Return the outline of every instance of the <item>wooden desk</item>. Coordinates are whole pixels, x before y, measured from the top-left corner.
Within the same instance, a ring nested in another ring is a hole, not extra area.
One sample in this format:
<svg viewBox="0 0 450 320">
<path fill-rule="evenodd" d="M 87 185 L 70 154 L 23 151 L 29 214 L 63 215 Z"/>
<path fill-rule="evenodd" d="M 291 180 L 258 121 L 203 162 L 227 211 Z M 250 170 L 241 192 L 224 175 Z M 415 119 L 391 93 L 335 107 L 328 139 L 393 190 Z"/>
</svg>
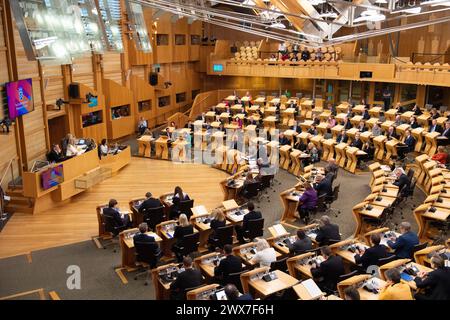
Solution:
<svg viewBox="0 0 450 320">
<path fill-rule="evenodd" d="M 134 198 L 129 201 L 129 206 L 132 217 L 133 227 L 137 228 L 139 225 L 139 224 L 143 222 L 143 214 L 140 213 L 139 210 L 140 205 L 145 201 L 145 198 L 140 197 L 138 198 Z"/>
<path fill-rule="evenodd" d="M 356 264 L 355 260 L 355 256 L 357 253 L 357 251 L 353 252 L 351 250 L 356 247 L 363 248 L 365 250 L 369 248 L 367 244 L 360 241 L 356 239 L 347 239 L 334 244 L 330 246 L 330 247 L 335 254 L 342 257 L 345 261 L 352 265 Z"/>
<path fill-rule="evenodd" d="M 182 162 L 186 161 L 187 151 L 186 153 L 186 148 L 189 144 L 186 140 L 182 139 L 176 139 L 172 144 L 172 161 L 177 162 Z"/>
<path fill-rule="evenodd" d="M 251 288 L 256 292 L 255 296 L 265 298 L 273 294 L 291 287 L 298 283 L 298 280 L 290 275 L 278 270 L 273 271 L 277 278 L 277 279 L 267 282 L 262 279 L 262 275 L 268 272 L 270 268 L 268 267 L 261 267 L 245 273 L 241 275 L 241 280 L 243 287 L 244 293 L 249 293 Z"/>
<path fill-rule="evenodd" d="M 396 116 L 398 111 L 396 110 L 398 109 L 390 109 L 386 111 L 385 110 L 384 115 L 386 120 L 395 121 Z"/>
<path fill-rule="evenodd" d="M 342 299 L 345 299 L 345 295 L 344 292 L 346 288 L 350 286 L 356 286 L 358 291 L 360 295 L 360 300 L 379 300 L 379 293 L 373 293 L 366 290 L 363 287 L 366 282 L 370 282 L 372 286 L 376 287 L 381 290 L 386 285 L 385 281 L 379 278 L 373 277 L 370 275 L 357 275 L 350 278 L 340 282 L 337 284 L 339 294 Z"/>
<path fill-rule="evenodd" d="M 128 272 L 136 268 L 135 263 L 135 252 L 133 238 L 135 234 L 139 232 L 139 228 L 132 228 L 134 229 L 129 229 L 121 232 L 119 235 L 121 251 L 122 261 L 122 267 L 127 269 Z M 145 233 L 150 236 L 154 237 L 156 242 L 160 242 L 163 240 L 158 235 L 152 232 Z"/>
<path fill-rule="evenodd" d="M 155 140 L 152 136 L 146 135 L 144 135 L 137 139 L 139 151 L 138 152 L 139 155 L 150 158 L 151 156 L 151 142 Z"/>
<path fill-rule="evenodd" d="M 425 146 L 424 153 L 425 153 L 431 157 L 436 153 L 437 147 L 437 137 L 441 134 L 438 132 L 435 132 L 431 133 L 426 133 L 425 136 L 425 141 L 426 145 Z"/>
<path fill-rule="evenodd" d="M 423 249 L 415 252 L 414 254 L 414 258 L 415 262 L 421 265 L 429 267 L 431 265 L 429 256 L 435 253 L 446 253 L 450 252 L 450 249 L 446 248 L 446 246 L 444 245 L 433 245 L 435 246 L 430 246 Z"/>
<path fill-rule="evenodd" d="M 340 143 L 336 145 L 335 144 L 334 150 L 335 148 L 336 156 L 336 162 L 341 168 L 345 168 L 346 162 L 345 149 L 347 148 L 347 144 L 345 143 Z"/>
<path fill-rule="evenodd" d="M 375 146 L 374 159 L 377 160 L 382 161 L 384 158 L 385 151 L 385 147 L 384 146 L 387 139 L 387 137 L 383 135 L 378 136 L 373 138 L 374 148 Z"/>
<path fill-rule="evenodd" d="M 212 294 L 214 294 L 216 290 L 216 289 L 221 286 L 217 284 L 211 284 L 203 286 L 202 287 L 191 290 L 186 293 L 186 300 L 212 300 Z"/>
<path fill-rule="evenodd" d="M 280 160 L 280 166 L 281 168 L 286 170 L 289 168 L 290 162 L 290 154 L 289 152 L 291 148 L 292 147 L 288 145 L 284 145 L 279 148 Z"/>
<path fill-rule="evenodd" d="M 334 158 L 334 146 L 336 143 L 336 141 L 332 139 L 326 139 L 322 141 L 323 151 L 323 155 L 322 157 L 324 161 L 327 161 Z"/>
<path fill-rule="evenodd" d="M 305 279 L 312 278 L 312 274 L 311 271 L 312 267 L 311 260 L 317 258 L 323 261 L 323 256 L 317 256 L 313 251 L 308 253 L 302 254 L 292 257 L 287 260 L 287 264 L 290 276 L 300 279 Z"/>
<path fill-rule="evenodd" d="M 422 149 L 424 138 L 423 139 L 425 129 L 421 127 L 417 127 L 419 128 L 412 129 L 411 132 L 412 136 L 415 138 L 416 142 L 415 148 L 414 151 L 416 152 L 420 152 Z"/>
<path fill-rule="evenodd" d="M 167 156 L 169 155 L 168 146 L 169 141 L 168 137 L 164 136 L 160 136 L 155 142 L 156 154 L 156 158 L 158 158 L 168 160 L 169 157 Z"/>
<path fill-rule="evenodd" d="M 267 116 L 267 117 L 263 119 L 264 127 L 268 129 L 274 128 L 276 127 L 275 122 L 276 124 L 276 117 L 274 116 Z"/>
<path fill-rule="evenodd" d="M 281 220 L 282 221 L 287 222 L 291 222 L 296 220 L 297 213 L 297 208 L 299 200 L 303 192 L 295 188 L 292 188 L 280 193 L 280 197 L 283 204 L 283 209 L 284 207 L 283 214 Z"/>
<path fill-rule="evenodd" d="M 410 259 L 398 259 L 384 265 L 380 266 L 380 275 L 383 280 L 386 280 L 385 273 L 388 270 L 394 268 L 399 268 L 401 273 L 404 269 L 408 267 L 416 267 L 419 271 L 420 272 L 430 272 L 434 270 L 432 269 L 427 267 L 416 263 L 411 261 Z M 411 288 L 411 289 L 416 290 L 417 288 L 416 284 L 415 284 L 414 280 L 408 281 L 401 279 L 401 282 L 408 284 Z"/>
<path fill-rule="evenodd" d="M 293 288 L 300 300 L 315 300 L 319 299 L 324 296 L 325 296 L 325 293 L 320 290 L 314 280 L 310 279 L 305 281 L 294 286 Z M 311 286 L 317 290 L 316 294 L 312 294 L 308 288 Z M 310 284 L 307 286 L 307 282 Z"/>
<path fill-rule="evenodd" d="M 395 139 L 391 139 L 391 140 L 385 142 L 386 152 L 386 159 L 389 161 L 391 161 L 392 157 L 396 157 L 398 156 L 397 151 L 397 145 L 400 144 L 400 141 Z"/>
</svg>

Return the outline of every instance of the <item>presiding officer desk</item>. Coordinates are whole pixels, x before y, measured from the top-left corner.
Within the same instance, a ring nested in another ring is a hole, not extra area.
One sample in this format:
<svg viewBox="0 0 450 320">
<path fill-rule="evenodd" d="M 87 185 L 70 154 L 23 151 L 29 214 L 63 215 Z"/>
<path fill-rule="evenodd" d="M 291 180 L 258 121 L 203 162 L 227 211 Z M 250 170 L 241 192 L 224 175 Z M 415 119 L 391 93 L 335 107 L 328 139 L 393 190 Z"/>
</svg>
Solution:
<svg viewBox="0 0 450 320">
<path fill-rule="evenodd" d="M 64 201 L 68 200 L 75 195 L 81 193 L 97 183 L 110 177 L 131 161 L 131 152 L 129 146 L 117 153 L 108 155 L 99 159 L 97 147 L 89 150 L 84 147 L 78 146 L 81 154 L 56 164 L 51 164 L 35 172 L 23 172 L 23 192 L 24 196 L 31 198 L 34 204 L 33 213 L 41 212 L 51 208 L 58 203 Z M 58 166 L 62 166 L 62 177 L 59 183 L 45 190 L 42 182 L 43 178 L 42 176 L 47 170 Z"/>
</svg>

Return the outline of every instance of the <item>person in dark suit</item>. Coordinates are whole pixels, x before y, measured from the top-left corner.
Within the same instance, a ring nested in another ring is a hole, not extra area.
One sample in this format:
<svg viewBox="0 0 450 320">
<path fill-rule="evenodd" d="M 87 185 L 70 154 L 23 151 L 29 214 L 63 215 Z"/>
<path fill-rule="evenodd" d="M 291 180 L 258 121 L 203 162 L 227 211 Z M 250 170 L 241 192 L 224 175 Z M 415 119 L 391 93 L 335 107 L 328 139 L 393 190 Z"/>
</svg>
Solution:
<svg viewBox="0 0 450 320">
<path fill-rule="evenodd" d="M 337 115 L 337 111 L 336 106 L 332 105 L 334 104 L 329 103 L 328 106 L 328 110 L 330 110 L 331 115 L 335 116 Z"/>
<path fill-rule="evenodd" d="M 413 250 L 415 245 L 419 244 L 419 240 L 416 234 L 411 231 L 411 224 L 405 221 L 400 224 L 400 231 L 401 235 L 396 240 L 393 236 L 390 240 L 388 240 L 387 244 L 390 248 L 395 250 L 394 254 L 399 258 L 406 258 L 410 259 L 413 258 Z"/>
<path fill-rule="evenodd" d="M 244 214 L 242 226 L 238 225 L 235 226 L 235 229 L 239 242 L 243 243 L 245 242 L 244 237 L 245 232 L 248 230 L 248 222 L 251 220 L 257 220 L 262 218 L 262 215 L 260 211 L 255 211 L 254 203 L 252 202 L 248 202 L 247 207 L 249 211 L 245 216 Z"/>
<path fill-rule="evenodd" d="M 347 116 L 344 120 L 343 125 L 344 129 L 347 130 L 352 128 L 352 126 L 351 122 Z"/>
<path fill-rule="evenodd" d="M 325 215 L 320 218 L 319 223 L 320 226 L 315 240 L 319 243 L 319 246 L 328 245 L 331 239 L 332 240 L 340 240 L 341 238 L 339 231 L 339 226 L 335 224 L 332 224 L 329 217 Z"/>
<path fill-rule="evenodd" d="M 154 237 L 147 234 L 146 234 L 148 231 L 148 227 L 147 223 L 144 222 L 139 225 L 139 232 L 134 235 L 133 240 L 134 243 L 138 242 L 139 243 L 145 243 L 152 244 L 151 249 L 152 247 L 152 253 L 158 256 L 160 255 L 161 251 L 159 246 Z"/>
<path fill-rule="evenodd" d="M 355 138 L 352 142 L 350 146 L 353 147 L 355 147 L 359 149 L 362 149 L 363 144 L 360 138 L 360 134 L 359 132 L 355 134 Z"/>
<path fill-rule="evenodd" d="M 311 272 L 312 276 L 316 279 L 323 278 L 323 280 L 318 282 L 319 287 L 325 291 L 335 291 L 338 282 L 339 276 L 345 274 L 344 264 L 342 259 L 340 256 L 336 256 L 332 254 L 332 250 L 326 245 L 325 247 L 321 248 L 321 253 L 325 260 L 318 267 L 315 262 L 312 265 Z"/>
<path fill-rule="evenodd" d="M 366 271 L 368 267 L 373 265 L 377 265 L 379 259 L 388 257 L 389 255 L 387 249 L 384 245 L 380 245 L 381 238 L 379 233 L 375 233 L 377 234 L 372 234 L 370 238 L 372 245 L 373 246 L 365 250 L 358 247 L 357 249 L 357 253 L 354 257 L 356 264 L 360 266 L 363 271 Z"/>
<path fill-rule="evenodd" d="M 434 270 L 428 273 L 420 272 L 418 276 L 414 280 L 418 289 L 424 289 L 425 293 L 417 293 L 414 297 L 418 300 L 450 300 L 450 267 L 445 266 L 445 262 L 443 258 L 435 253 L 431 259 L 431 266 Z"/>
<path fill-rule="evenodd" d="M 144 211 L 149 209 L 161 207 L 162 205 L 159 199 L 153 198 L 151 192 L 147 192 L 145 195 L 146 198 L 139 207 L 138 211 L 141 213 L 145 212 Z"/>
<path fill-rule="evenodd" d="M 442 127 L 438 124 L 436 119 L 433 119 L 429 128 L 429 133 L 438 132 L 438 133 L 442 133 L 443 131 Z"/>
<path fill-rule="evenodd" d="M 227 299 L 232 301 L 235 300 L 248 301 L 253 300 L 253 297 L 248 293 L 244 294 L 240 294 L 240 293 L 235 285 L 231 284 L 227 284 L 224 288 Z"/>
<path fill-rule="evenodd" d="M 407 145 L 407 149 L 406 151 L 407 153 L 412 152 L 414 151 L 416 143 L 416 139 L 412 136 L 411 131 L 409 129 L 405 131 L 406 136 L 405 137 L 404 143 Z"/>
<path fill-rule="evenodd" d="M 396 180 L 392 183 L 396 186 L 398 186 L 399 192 L 401 192 L 402 197 L 403 196 L 407 195 L 409 190 L 409 186 L 411 182 L 410 180 L 402 168 L 399 168 L 395 169 Z"/>
<path fill-rule="evenodd" d="M 319 133 L 318 132 L 315 125 L 314 124 L 306 131 L 310 134 L 314 136 L 315 136 Z"/>
<path fill-rule="evenodd" d="M 171 283 L 170 287 L 171 293 L 171 300 L 185 300 L 185 290 L 191 288 L 197 287 L 203 284 L 203 278 L 200 271 L 193 268 L 192 258 L 186 256 L 183 260 L 183 266 L 185 270 L 179 274 L 175 281 Z"/>
<path fill-rule="evenodd" d="M 351 105 L 349 105 L 346 115 L 346 118 L 349 119 L 355 116 L 354 111 L 353 113 L 353 108 L 355 105 L 353 104 Z"/>
<path fill-rule="evenodd" d="M 175 254 L 176 255 L 179 262 L 181 262 L 183 258 L 179 252 L 180 250 L 179 248 L 183 246 L 183 240 L 184 236 L 189 235 L 194 233 L 194 229 L 192 225 L 190 224 L 186 215 L 184 214 L 180 214 L 178 221 L 178 225 L 175 227 L 174 232 L 173 238 L 176 239 L 176 243 L 173 245 L 172 250 Z"/>
<path fill-rule="evenodd" d="M 242 270 L 242 264 L 241 259 L 237 257 L 232 254 L 232 245 L 228 244 L 224 246 L 224 250 L 225 258 L 221 260 L 219 264 L 214 268 L 214 275 L 217 280 L 222 284 L 228 284 L 228 278 L 229 274 L 241 272 Z"/>
<path fill-rule="evenodd" d="M 290 142 L 288 138 L 286 137 L 285 136 L 283 133 L 280 133 L 279 138 L 279 143 L 281 146 L 284 145 L 290 145 Z"/>
<path fill-rule="evenodd" d="M 289 245 L 288 245 L 290 253 L 297 255 L 305 253 L 307 250 L 311 250 L 312 248 L 312 243 L 311 239 L 307 236 L 303 230 L 297 230 L 297 238 L 295 242 Z"/>
<path fill-rule="evenodd" d="M 129 227 L 131 226 L 130 221 L 128 214 L 125 214 L 122 216 L 117 206 L 118 204 L 117 200 L 111 198 L 108 204 L 108 207 L 103 209 L 103 215 L 111 218 L 114 219 L 114 224 L 116 228 L 119 227 Z"/>
<path fill-rule="evenodd" d="M 364 121 L 360 121 L 357 128 L 360 133 L 367 131 L 367 126 L 366 128 L 365 123 Z"/>
<path fill-rule="evenodd" d="M 420 108 L 416 103 L 412 110 L 413 111 L 415 116 L 419 116 L 423 114 L 422 110 Z"/>
<path fill-rule="evenodd" d="M 341 143 L 347 143 L 348 139 L 348 137 L 345 130 L 341 130 L 340 134 L 337 136 L 336 141 L 338 144 Z"/>
<path fill-rule="evenodd" d="M 445 124 L 445 128 L 442 133 L 441 136 L 443 137 L 447 137 L 445 138 L 450 139 L 450 121 L 447 121 Z"/>
<path fill-rule="evenodd" d="M 431 112 L 431 118 L 434 119 L 439 119 L 437 118 L 441 117 L 440 113 L 438 112 L 436 108 L 432 108 L 430 114 Z"/>
<path fill-rule="evenodd" d="M 224 213 L 223 210 L 219 209 L 215 209 L 212 214 L 213 214 L 213 218 L 210 222 L 210 227 L 212 231 L 209 237 L 208 241 L 210 245 L 209 246 L 210 251 L 214 251 L 216 248 L 214 244 L 215 243 L 214 241 L 217 237 L 217 232 L 218 228 L 220 228 L 226 226 L 226 218 Z"/>
<path fill-rule="evenodd" d="M 398 139 L 398 136 L 395 131 L 395 127 L 394 126 L 390 126 L 386 132 L 385 134 L 388 140 L 394 139 Z"/>
<path fill-rule="evenodd" d="M 64 157 L 63 156 L 62 151 L 58 144 L 53 144 L 52 146 L 52 150 L 47 154 L 48 161 L 57 163 L 62 161 Z"/>
<path fill-rule="evenodd" d="M 418 124 L 417 117 L 415 116 L 411 116 L 410 121 L 410 127 L 411 129 L 415 129 L 419 127 L 420 127 L 419 122 Z"/>
<path fill-rule="evenodd" d="M 331 197 L 333 193 L 332 186 L 332 182 L 333 174 L 331 173 L 325 176 L 318 176 L 314 185 L 314 188 L 317 192 L 317 196 L 319 197 L 323 195 L 325 195 L 329 197 Z"/>
<path fill-rule="evenodd" d="M 369 110 L 369 106 L 367 104 L 364 110 L 362 119 L 365 120 L 369 120 L 370 118 Z"/>
<path fill-rule="evenodd" d="M 314 126 L 316 126 L 320 124 L 320 120 L 318 116 L 315 114 L 313 114 L 313 119 L 312 117 L 313 125 Z"/>
</svg>

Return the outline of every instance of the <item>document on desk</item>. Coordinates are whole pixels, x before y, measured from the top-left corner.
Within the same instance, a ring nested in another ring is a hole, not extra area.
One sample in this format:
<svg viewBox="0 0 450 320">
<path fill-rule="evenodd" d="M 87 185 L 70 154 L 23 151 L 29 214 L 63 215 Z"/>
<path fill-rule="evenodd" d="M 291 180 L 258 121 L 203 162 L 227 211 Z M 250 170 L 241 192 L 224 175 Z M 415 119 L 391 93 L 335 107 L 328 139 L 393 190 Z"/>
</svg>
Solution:
<svg viewBox="0 0 450 320">
<path fill-rule="evenodd" d="M 272 236 L 276 236 L 275 237 L 287 234 L 287 232 L 285 228 L 280 224 L 276 224 L 278 225 L 274 225 L 273 228 L 276 234 Z"/>
<path fill-rule="evenodd" d="M 309 279 L 307 280 L 306 280 L 301 283 L 305 288 L 309 294 L 313 299 L 318 297 L 322 295 L 323 293 L 314 281 L 313 279 Z"/>
</svg>

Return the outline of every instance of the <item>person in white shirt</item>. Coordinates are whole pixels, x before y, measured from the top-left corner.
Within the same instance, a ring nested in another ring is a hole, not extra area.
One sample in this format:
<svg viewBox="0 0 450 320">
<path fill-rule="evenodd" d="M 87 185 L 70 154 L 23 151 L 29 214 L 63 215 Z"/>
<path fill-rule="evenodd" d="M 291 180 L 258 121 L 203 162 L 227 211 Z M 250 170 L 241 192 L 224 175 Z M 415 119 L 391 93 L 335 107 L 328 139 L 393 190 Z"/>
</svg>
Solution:
<svg viewBox="0 0 450 320">
<path fill-rule="evenodd" d="M 73 138 L 71 138 L 68 143 L 67 147 L 66 156 L 69 157 L 76 156 L 82 154 L 82 152 L 77 149 L 75 139 Z"/>
<path fill-rule="evenodd" d="M 102 139 L 100 146 L 101 155 L 104 156 L 106 156 L 108 153 L 109 149 L 107 144 L 107 140 L 106 139 Z"/>
<path fill-rule="evenodd" d="M 257 251 L 253 258 L 251 259 L 251 263 L 259 263 L 260 267 L 271 266 L 271 263 L 276 261 L 276 253 L 274 249 L 275 248 L 271 248 L 266 240 L 261 238 L 257 240 L 256 247 L 257 245 L 256 251 Z"/>
</svg>

